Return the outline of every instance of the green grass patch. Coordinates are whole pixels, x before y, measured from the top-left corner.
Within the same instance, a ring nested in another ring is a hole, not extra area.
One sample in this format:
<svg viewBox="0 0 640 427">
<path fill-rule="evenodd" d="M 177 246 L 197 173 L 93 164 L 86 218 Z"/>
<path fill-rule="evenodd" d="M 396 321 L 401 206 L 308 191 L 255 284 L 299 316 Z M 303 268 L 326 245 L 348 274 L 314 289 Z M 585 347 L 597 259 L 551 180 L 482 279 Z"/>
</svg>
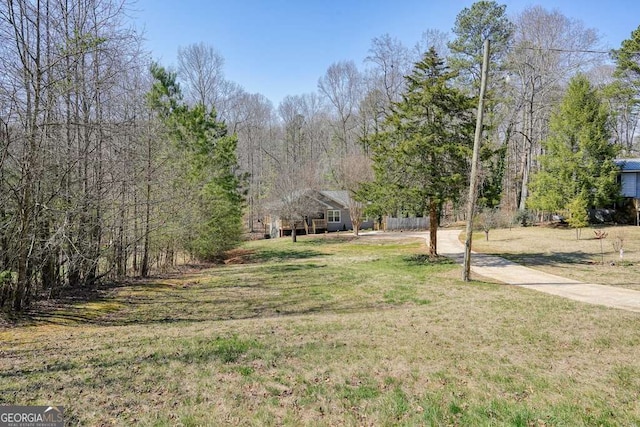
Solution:
<svg viewBox="0 0 640 427">
<path fill-rule="evenodd" d="M 376 398 L 381 395 L 381 391 L 378 385 L 369 377 L 365 377 L 360 379 L 349 381 L 345 384 L 336 387 L 337 396 L 344 400 L 345 400 L 348 407 L 354 407 L 359 405 L 364 400 L 370 400 Z"/>
<path fill-rule="evenodd" d="M 188 363 L 206 362 L 212 359 L 217 359 L 225 363 L 231 363 L 235 362 L 253 348 L 259 348 L 258 343 L 254 340 L 246 340 L 240 339 L 236 336 L 228 337 L 217 337 L 213 339 L 200 338 L 196 339 L 182 340 L 176 344 L 178 351 L 177 355 L 183 360 Z"/>
<path fill-rule="evenodd" d="M 640 342 L 640 317 L 633 313 L 582 304 L 515 287 L 475 282 L 472 286 L 459 280 L 461 268 L 445 259 L 429 259 L 424 240 L 382 234 L 379 239 L 372 236 L 301 236 L 297 244 L 286 238 L 249 242 L 240 250 L 243 262 L 106 289 L 98 296 L 49 311 L 30 313 L 30 322 L 0 329 L 0 404 L 63 404 L 69 425 L 93 425 L 98 419 L 109 425 L 270 425 L 275 426 L 330 425 L 475 425 L 485 426 L 576 425 L 640 425 L 637 347 Z"/>
</svg>

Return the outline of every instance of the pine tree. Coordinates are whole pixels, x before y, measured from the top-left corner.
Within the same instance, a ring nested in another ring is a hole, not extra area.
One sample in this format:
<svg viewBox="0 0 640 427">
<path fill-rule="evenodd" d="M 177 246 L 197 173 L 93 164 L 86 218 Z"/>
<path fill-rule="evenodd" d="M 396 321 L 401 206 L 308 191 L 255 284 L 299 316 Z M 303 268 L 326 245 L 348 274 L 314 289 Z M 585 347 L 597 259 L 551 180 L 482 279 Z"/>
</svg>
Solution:
<svg viewBox="0 0 640 427">
<path fill-rule="evenodd" d="M 640 26 L 631 33 L 631 37 L 623 41 L 620 49 L 613 52 L 613 55 L 617 65 L 617 72 L 620 74 L 627 72 L 634 74 L 636 78 L 636 80 L 640 78 Z"/>
<path fill-rule="evenodd" d="M 394 104 L 392 112 L 385 121 L 384 130 L 366 141 L 372 148 L 376 179 L 371 194 L 378 197 L 374 206 L 377 210 L 402 210 L 419 214 L 428 213 L 430 217 L 430 256 L 437 256 L 436 242 L 439 210 L 446 201 L 457 199 L 461 191 L 466 185 L 473 131 L 472 100 L 451 85 L 456 74 L 450 72 L 432 47 L 415 66 L 412 73 L 406 77 L 407 89 L 400 102 Z"/>
<path fill-rule="evenodd" d="M 174 73 L 170 73 L 158 65 L 154 65 L 151 70 L 156 82 L 148 95 L 149 105 L 157 112 L 169 135 L 176 144 L 170 160 L 174 163 L 174 187 L 179 189 L 175 194 L 181 197 L 179 210 L 174 217 L 168 220 L 167 228 L 179 238 L 182 248 L 200 260 L 211 260 L 220 256 L 223 252 L 236 246 L 241 241 L 244 200 L 242 189 L 243 176 L 237 174 L 238 162 L 236 154 L 237 135 L 228 135 L 226 125 L 218 120 L 215 110 L 209 111 L 202 103 L 191 107 L 182 102 L 181 92 Z"/>
<path fill-rule="evenodd" d="M 597 93 L 584 75 L 578 75 L 571 80 L 565 96 L 559 107 L 552 115 L 550 123 L 550 136 L 543 142 L 544 154 L 540 158 L 541 169 L 532 179 L 532 194 L 528 204 L 531 208 L 551 212 L 556 212 L 566 208 L 569 203 L 581 194 L 586 198 L 587 205 L 593 207 L 607 206 L 619 198 L 619 186 L 617 182 L 618 169 L 614 161 L 618 153 L 618 147 L 610 142 L 611 132 L 609 114 Z"/>
</svg>

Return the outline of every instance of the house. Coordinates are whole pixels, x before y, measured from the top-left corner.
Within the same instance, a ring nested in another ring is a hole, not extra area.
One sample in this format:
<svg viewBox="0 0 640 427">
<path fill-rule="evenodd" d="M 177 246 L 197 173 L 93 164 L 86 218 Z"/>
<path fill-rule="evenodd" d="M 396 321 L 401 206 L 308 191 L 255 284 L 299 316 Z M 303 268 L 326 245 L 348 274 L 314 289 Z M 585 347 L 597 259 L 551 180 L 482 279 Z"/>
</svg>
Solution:
<svg viewBox="0 0 640 427">
<path fill-rule="evenodd" d="M 640 158 L 633 159 L 622 159 L 616 160 L 616 164 L 620 167 L 620 179 L 622 196 L 626 198 L 640 199 Z"/>
<path fill-rule="evenodd" d="M 280 203 L 272 209 L 276 213 L 265 220 L 265 235 L 272 237 L 279 237 L 291 234 L 294 227 L 297 234 L 314 234 L 324 232 L 342 231 L 353 230 L 353 225 L 351 219 L 349 206 L 352 201 L 348 192 L 343 190 L 324 190 L 320 191 L 314 190 L 306 190 Z M 365 218 L 360 228 L 373 228 L 373 221 Z M 290 204 L 290 208 L 282 207 L 286 204 Z M 286 216 L 295 216 L 297 218 L 286 218 Z M 292 212 L 287 215 L 282 212 Z"/>
</svg>

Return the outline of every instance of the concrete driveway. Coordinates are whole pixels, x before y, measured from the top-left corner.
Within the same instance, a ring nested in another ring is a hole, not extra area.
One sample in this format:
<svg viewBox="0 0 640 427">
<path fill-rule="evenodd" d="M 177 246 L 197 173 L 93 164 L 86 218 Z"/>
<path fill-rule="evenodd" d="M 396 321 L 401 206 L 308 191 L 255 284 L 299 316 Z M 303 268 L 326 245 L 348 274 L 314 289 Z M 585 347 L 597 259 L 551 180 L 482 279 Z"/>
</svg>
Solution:
<svg viewBox="0 0 640 427">
<path fill-rule="evenodd" d="M 472 255 L 472 273 L 509 284 L 531 289 L 587 303 L 622 309 L 630 311 L 640 312 L 640 291 L 610 286 L 580 282 L 525 267 L 496 256 L 474 253 Z M 464 254 L 464 246 L 459 240 L 460 230 L 444 230 L 438 230 L 438 254 L 455 259 L 458 263 L 463 264 Z M 428 245 L 429 233 L 407 233 L 414 236 L 426 237 Z"/>
</svg>

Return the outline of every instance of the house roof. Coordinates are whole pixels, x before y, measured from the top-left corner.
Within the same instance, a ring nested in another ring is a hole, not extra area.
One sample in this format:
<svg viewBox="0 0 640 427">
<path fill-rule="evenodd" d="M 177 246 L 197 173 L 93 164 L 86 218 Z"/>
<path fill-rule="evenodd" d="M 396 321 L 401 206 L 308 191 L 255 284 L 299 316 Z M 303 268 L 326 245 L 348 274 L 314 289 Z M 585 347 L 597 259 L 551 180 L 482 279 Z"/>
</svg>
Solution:
<svg viewBox="0 0 640 427">
<path fill-rule="evenodd" d="M 633 158 L 629 159 L 620 159 L 616 160 L 616 164 L 620 167 L 622 172 L 640 172 L 640 158 Z"/>
<path fill-rule="evenodd" d="M 324 196 L 341 205 L 344 209 L 348 209 L 350 200 L 349 192 L 345 190 L 323 190 L 319 192 Z"/>
</svg>

